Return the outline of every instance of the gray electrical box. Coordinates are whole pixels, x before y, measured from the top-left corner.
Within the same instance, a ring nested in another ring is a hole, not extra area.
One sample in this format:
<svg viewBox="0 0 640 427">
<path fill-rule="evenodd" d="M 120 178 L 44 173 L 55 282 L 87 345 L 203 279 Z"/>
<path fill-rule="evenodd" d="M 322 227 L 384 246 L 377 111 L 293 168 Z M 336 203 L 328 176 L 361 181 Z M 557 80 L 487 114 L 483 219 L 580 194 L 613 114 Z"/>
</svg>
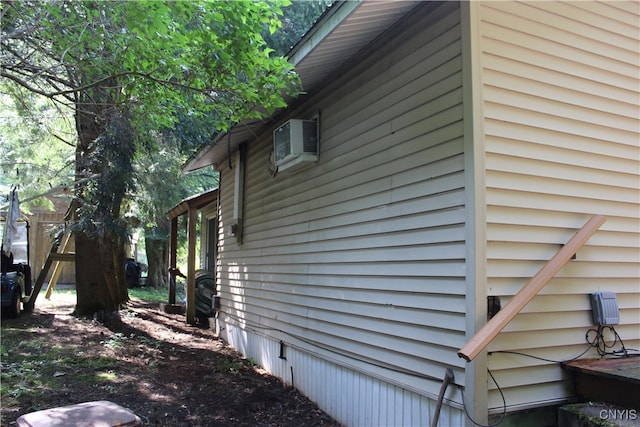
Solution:
<svg viewBox="0 0 640 427">
<path fill-rule="evenodd" d="M 616 294 L 610 291 L 598 291 L 591 294 L 591 301 L 593 321 L 595 325 L 606 326 L 615 325 L 619 323 L 619 309 Z"/>
</svg>

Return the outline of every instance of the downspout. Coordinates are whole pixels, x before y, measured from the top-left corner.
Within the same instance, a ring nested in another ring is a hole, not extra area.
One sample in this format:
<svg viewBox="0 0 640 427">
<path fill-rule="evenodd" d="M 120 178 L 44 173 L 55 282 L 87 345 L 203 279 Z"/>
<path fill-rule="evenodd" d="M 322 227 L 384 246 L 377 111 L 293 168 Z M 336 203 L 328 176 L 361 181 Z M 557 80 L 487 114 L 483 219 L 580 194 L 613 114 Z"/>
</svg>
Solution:
<svg viewBox="0 0 640 427">
<path fill-rule="evenodd" d="M 231 128 L 232 124 L 230 120 L 229 123 L 229 127 L 227 131 L 227 145 L 228 165 L 229 169 L 231 170 L 233 169 L 232 165 L 231 154 Z"/>
</svg>

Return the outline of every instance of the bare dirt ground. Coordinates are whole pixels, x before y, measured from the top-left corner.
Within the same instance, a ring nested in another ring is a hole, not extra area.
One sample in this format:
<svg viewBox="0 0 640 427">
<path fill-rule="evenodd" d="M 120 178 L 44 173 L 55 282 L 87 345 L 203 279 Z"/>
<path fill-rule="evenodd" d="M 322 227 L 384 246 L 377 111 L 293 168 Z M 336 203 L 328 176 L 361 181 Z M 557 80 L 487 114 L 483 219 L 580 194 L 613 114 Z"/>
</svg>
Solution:
<svg viewBox="0 0 640 427">
<path fill-rule="evenodd" d="M 39 298 L 33 313 L 22 313 L 18 319 L 2 319 L 1 354 L 2 391 L 1 426 L 12 426 L 20 415 L 38 410 L 95 400 L 108 400 L 130 409 L 142 419 L 144 425 L 185 427 L 190 426 L 334 426 L 339 425 L 293 388 L 288 388 L 220 341 L 212 329 L 202 329 L 187 325 L 183 315 L 171 315 L 160 311 L 157 303 L 133 301 L 119 313 L 119 317 L 105 324 L 71 316 L 75 297 L 54 295 L 49 302 Z"/>
</svg>

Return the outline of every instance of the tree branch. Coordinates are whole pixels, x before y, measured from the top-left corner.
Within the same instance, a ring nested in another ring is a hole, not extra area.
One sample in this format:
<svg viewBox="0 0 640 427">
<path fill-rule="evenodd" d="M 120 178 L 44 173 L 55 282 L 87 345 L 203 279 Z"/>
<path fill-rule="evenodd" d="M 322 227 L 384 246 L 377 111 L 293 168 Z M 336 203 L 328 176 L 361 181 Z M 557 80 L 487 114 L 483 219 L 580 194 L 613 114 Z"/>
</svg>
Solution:
<svg viewBox="0 0 640 427">
<path fill-rule="evenodd" d="M 56 139 L 71 147 L 76 147 L 76 143 L 72 143 L 61 137 L 52 132 L 50 132 L 50 135 Z"/>
<path fill-rule="evenodd" d="M 0 73 L 0 77 L 3 77 L 13 81 L 19 85 L 30 91 L 35 93 L 46 97 L 51 98 L 47 92 L 29 84 L 27 81 L 14 75 L 10 73 L 4 72 L 4 67 Z"/>
</svg>

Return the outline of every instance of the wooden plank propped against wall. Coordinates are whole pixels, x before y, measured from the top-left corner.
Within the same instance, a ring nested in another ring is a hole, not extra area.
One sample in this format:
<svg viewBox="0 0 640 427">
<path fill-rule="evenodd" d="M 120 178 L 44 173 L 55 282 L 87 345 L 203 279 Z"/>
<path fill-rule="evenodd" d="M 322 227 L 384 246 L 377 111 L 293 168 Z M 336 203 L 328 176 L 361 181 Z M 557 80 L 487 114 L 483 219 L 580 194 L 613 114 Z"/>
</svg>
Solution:
<svg viewBox="0 0 640 427">
<path fill-rule="evenodd" d="M 588 220 L 582 228 L 578 230 L 575 234 L 523 287 L 509 302 L 474 335 L 458 352 L 458 356 L 468 361 L 473 360 L 522 309 L 575 254 L 600 227 L 607 219 L 601 215 L 595 215 Z"/>
</svg>

